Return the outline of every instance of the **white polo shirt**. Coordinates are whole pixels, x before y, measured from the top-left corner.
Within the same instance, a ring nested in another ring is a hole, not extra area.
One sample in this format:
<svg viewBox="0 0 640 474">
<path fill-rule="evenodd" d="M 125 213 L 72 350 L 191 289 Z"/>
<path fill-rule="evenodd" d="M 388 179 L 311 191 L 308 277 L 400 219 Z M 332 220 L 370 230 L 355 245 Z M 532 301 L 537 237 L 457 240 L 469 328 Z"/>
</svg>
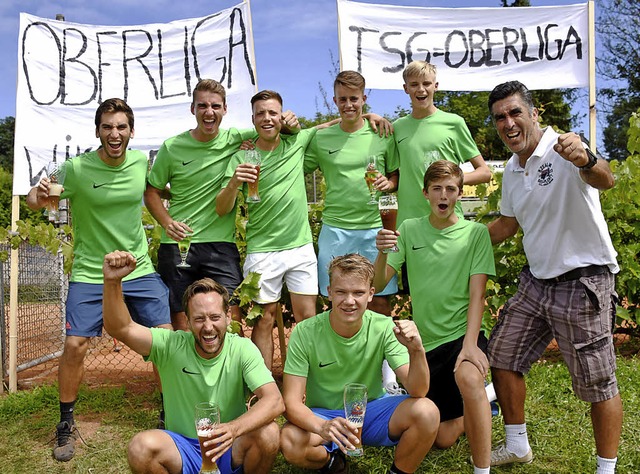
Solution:
<svg viewBox="0 0 640 474">
<path fill-rule="evenodd" d="M 620 271 L 616 261 L 616 255 L 601 208 L 598 190 L 583 181 L 576 166 L 565 160 L 552 149 L 559 136 L 551 127 L 547 127 L 537 147 L 522 169 L 517 155 L 513 155 L 506 165 L 503 177 L 501 211 L 502 215 L 516 218 L 524 232 L 523 244 L 532 274 L 539 279 L 553 278 L 574 269 L 592 265 L 607 265 L 613 274 Z"/>
</svg>

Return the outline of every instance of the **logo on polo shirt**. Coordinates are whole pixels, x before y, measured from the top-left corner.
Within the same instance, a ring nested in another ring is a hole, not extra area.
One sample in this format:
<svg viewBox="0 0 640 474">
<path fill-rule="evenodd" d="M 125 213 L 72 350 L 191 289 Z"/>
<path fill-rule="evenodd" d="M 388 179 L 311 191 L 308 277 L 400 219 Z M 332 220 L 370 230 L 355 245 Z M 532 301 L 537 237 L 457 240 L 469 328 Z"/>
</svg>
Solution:
<svg viewBox="0 0 640 474">
<path fill-rule="evenodd" d="M 550 184 L 554 180 L 552 164 L 548 162 L 541 165 L 538 170 L 538 182 L 539 186 L 546 186 Z"/>
</svg>

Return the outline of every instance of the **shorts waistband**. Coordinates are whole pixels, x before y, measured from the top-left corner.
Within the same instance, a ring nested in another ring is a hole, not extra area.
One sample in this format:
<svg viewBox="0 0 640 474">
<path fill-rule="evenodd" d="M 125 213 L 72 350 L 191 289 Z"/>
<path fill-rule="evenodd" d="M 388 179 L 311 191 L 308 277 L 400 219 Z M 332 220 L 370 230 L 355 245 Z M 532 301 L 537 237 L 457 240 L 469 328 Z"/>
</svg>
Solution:
<svg viewBox="0 0 640 474">
<path fill-rule="evenodd" d="M 556 277 L 548 279 L 537 279 L 542 282 L 550 284 L 576 280 L 582 277 L 588 277 L 592 276 L 601 275 L 609 272 L 608 266 L 604 265 L 590 265 L 588 266 L 574 269 L 567 272 Z"/>
</svg>

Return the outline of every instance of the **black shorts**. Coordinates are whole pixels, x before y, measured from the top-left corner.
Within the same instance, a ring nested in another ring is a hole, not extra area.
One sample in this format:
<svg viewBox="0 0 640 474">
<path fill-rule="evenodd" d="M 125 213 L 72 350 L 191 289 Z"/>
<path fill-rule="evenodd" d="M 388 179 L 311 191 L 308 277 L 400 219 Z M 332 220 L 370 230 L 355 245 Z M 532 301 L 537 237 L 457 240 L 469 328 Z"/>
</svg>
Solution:
<svg viewBox="0 0 640 474">
<path fill-rule="evenodd" d="M 455 380 L 454 369 L 457 358 L 463 346 L 464 336 L 455 340 L 444 344 L 426 353 L 426 356 L 430 371 L 430 387 L 427 397 L 435 403 L 440 412 L 440 421 L 442 422 L 454 419 L 463 416 L 463 400 Z M 487 340 L 483 332 L 481 331 L 478 338 L 478 346 L 486 355 L 487 349 Z"/>
<path fill-rule="evenodd" d="M 158 272 L 169 289 L 169 298 L 171 313 L 183 312 L 182 297 L 187 287 L 196 280 L 207 277 L 211 278 L 222 285 L 232 294 L 242 281 L 242 272 L 240 266 L 240 256 L 235 243 L 221 242 L 213 243 L 192 243 L 187 257 L 187 263 L 192 266 L 188 268 L 177 268 L 176 265 L 181 261 L 177 244 L 160 244 L 158 252 Z"/>
</svg>

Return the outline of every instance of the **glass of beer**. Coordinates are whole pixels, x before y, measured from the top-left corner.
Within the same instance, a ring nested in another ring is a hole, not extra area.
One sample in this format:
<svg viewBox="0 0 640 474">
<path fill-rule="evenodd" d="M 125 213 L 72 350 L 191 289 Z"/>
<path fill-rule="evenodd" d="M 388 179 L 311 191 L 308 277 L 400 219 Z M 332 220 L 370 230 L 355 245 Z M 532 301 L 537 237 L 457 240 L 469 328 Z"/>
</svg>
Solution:
<svg viewBox="0 0 640 474">
<path fill-rule="evenodd" d="M 49 194 L 47 207 L 50 216 L 57 220 L 57 216 L 60 198 L 63 188 L 64 173 L 63 172 L 60 163 L 53 161 L 48 163 L 46 172 L 50 182 L 49 187 Z"/>
<path fill-rule="evenodd" d="M 380 196 L 378 203 L 380 215 L 382 223 L 384 229 L 395 231 L 396 229 L 397 214 L 398 208 L 397 197 L 391 193 Z M 398 252 L 398 248 L 395 244 L 392 248 L 384 249 L 382 253 Z"/>
<path fill-rule="evenodd" d="M 203 443 L 209 439 L 211 434 L 217 427 L 220 421 L 220 412 L 219 407 L 216 403 L 210 402 L 202 402 L 195 405 L 195 422 L 198 439 L 200 446 L 202 461 L 202 465 L 199 474 L 220 474 L 217 464 L 204 454 L 209 448 L 204 448 Z"/>
<path fill-rule="evenodd" d="M 372 205 L 377 205 L 376 195 L 377 191 L 374 185 L 378 175 L 377 164 L 377 157 L 374 155 L 370 155 L 367 159 L 367 161 L 364 179 L 365 179 L 369 192 L 370 198 L 367 204 Z"/>
<path fill-rule="evenodd" d="M 260 151 L 256 149 L 250 150 L 245 150 L 245 163 L 253 165 L 257 171 L 258 174 L 255 181 L 252 183 L 247 183 L 249 192 L 247 197 L 246 202 L 256 203 L 261 201 L 258 190 L 260 173 L 261 159 L 261 155 Z"/>
<path fill-rule="evenodd" d="M 366 409 L 367 401 L 367 389 L 366 385 L 357 383 L 350 383 L 345 385 L 344 390 L 344 404 L 345 418 L 357 428 L 357 434 L 358 441 L 355 445 L 355 449 L 346 451 L 348 456 L 363 456 L 362 437 L 362 431 Z"/>
<path fill-rule="evenodd" d="M 186 261 L 190 247 L 190 243 L 194 232 L 186 232 L 184 238 L 178 242 L 178 247 L 180 255 L 181 262 L 175 266 L 181 268 L 189 268 L 192 266 L 186 262 Z M 187 218 L 181 222 L 189 227 L 191 224 L 191 220 Z"/>
</svg>

